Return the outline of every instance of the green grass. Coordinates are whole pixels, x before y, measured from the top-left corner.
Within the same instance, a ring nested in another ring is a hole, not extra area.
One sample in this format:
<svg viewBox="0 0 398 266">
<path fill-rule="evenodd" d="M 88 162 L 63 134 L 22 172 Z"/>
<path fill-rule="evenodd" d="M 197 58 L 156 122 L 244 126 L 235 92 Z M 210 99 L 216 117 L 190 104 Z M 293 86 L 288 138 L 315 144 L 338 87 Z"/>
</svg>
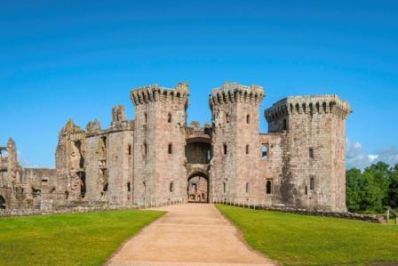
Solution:
<svg viewBox="0 0 398 266">
<path fill-rule="evenodd" d="M 125 241 L 151 222 L 163 215 L 163 212 L 133 210 L 117 211 L 54 215 L 30 217 L 0 218 L 0 265 L 93 265 L 100 265 L 106 261 L 120 246 Z"/>
<path fill-rule="evenodd" d="M 279 212 L 259 211 L 222 205 L 217 205 L 218 209 L 240 229 L 249 245 L 274 260 L 286 265 L 384 265 L 398 265 L 398 226 L 392 225 L 371 224 L 366 222 L 324 217 L 306 216 Z"/>
</svg>

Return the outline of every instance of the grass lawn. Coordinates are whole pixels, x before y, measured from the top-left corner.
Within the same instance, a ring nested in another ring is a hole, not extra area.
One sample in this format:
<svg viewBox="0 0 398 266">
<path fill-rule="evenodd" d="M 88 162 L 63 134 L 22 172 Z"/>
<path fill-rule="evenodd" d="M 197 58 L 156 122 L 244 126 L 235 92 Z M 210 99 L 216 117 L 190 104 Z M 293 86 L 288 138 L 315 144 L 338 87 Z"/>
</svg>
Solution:
<svg viewBox="0 0 398 266">
<path fill-rule="evenodd" d="M 55 215 L 28 217 L 0 218 L 0 265 L 100 265 L 106 261 L 120 246 L 125 241 L 151 222 L 163 215 L 163 212 L 132 210 L 126 210 L 122 211 L 116 211 Z"/>
<path fill-rule="evenodd" d="M 299 215 L 279 212 L 259 211 L 222 205 L 217 205 L 218 209 L 240 229 L 249 245 L 284 265 L 373 265 L 398 265 L 398 225 L 383 225 L 342 219 Z"/>
</svg>

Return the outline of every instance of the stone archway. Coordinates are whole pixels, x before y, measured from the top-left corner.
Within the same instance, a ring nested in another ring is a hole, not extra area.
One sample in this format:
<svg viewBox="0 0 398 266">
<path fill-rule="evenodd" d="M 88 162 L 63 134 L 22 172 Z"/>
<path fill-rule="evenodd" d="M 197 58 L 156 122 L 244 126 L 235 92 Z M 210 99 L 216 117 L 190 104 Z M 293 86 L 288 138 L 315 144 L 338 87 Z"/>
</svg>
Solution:
<svg viewBox="0 0 398 266">
<path fill-rule="evenodd" d="M 6 202 L 4 197 L 0 195 L 0 209 L 6 209 Z"/>
<path fill-rule="evenodd" d="M 205 174 L 201 173 L 196 173 L 189 176 L 188 181 L 188 185 L 187 190 L 188 202 L 193 203 L 208 203 L 209 201 L 209 180 L 207 176 Z"/>
</svg>

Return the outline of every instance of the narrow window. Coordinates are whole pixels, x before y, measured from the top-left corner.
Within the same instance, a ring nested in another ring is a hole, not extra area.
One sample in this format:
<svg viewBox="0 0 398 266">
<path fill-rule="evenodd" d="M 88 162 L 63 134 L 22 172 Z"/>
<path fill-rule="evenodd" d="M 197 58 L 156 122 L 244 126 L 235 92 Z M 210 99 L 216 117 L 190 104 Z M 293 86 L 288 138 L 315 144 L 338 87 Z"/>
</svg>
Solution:
<svg viewBox="0 0 398 266">
<path fill-rule="evenodd" d="M 285 130 L 286 131 L 288 127 L 287 121 L 285 118 L 283 121 L 283 130 Z"/>
<path fill-rule="evenodd" d="M 173 152 L 173 148 L 171 142 L 168 146 L 168 154 L 172 154 Z"/>
<path fill-rule="evenodd" d="M 311 176 L 313 177 L 310 177 L 310 190 L 315 190 L 315 177 Z"/>
<path fill-rule="evenodd" d="M 143 151 L 145 158 L 147 155 L 148 151 L 148 147 L 146 143 L 144 143 L 143 146 Z"/>
<path fill-rule="evenodd" d="M 264 143 L 263 143 L 261 148 L 262 158 L 263 160 L 267 160 L 268 158 L 268 144 Z"/>
<path fill-rule="evenodd" d="M 223 193 L 226 193 L 226 183 L 224 181 L 223 186 Z"/>
<path fill-rule="evenodd" d="M 246 193 L 249 193 L 249 188 L 250 190 L 249 184 L 247 181 L 246 185 L 245 190 L 246 188 Z"/>
<path fill-rule="evenodd" d="M 171 123 L 172 121 L 172 117 L 171 113 L 168 113 L 168 123 Z"/>
<path fill-rule="evenodd" d="M 148 119 L 147 114 L 145 111 L 144 116 L 144 123 L 147 124 Z"/>
<path fill-rule="evenodd" d="M 266 181 L 266 193 L 267 195 L 271 195 L 273 193 L 272 189 L 273 185 L 272 187 L 273 183 L 272 185 L 273 182 L 272 179 L 270 179 Z"/>
<path fill-rule="evenodd" d="M 227 153 L 227 145 L 225 144 L 223 146 L 223 150 L 225 156 Z"/>
<path fill-rule="evenodd" d="M 230 116 L 228 112 L 226 115 L 226 122 L 229 123 L 230 121 Z"/>
<path fill-rule="evenodd" d="M 130 192 L 131 192 L 131 184 L 129 181 L 127 184 L 127 191 Z"/>
<path fill-rule="evenodd" d="M 130 145 L 128 145 L 128 155 L 132 155 L 132 146 Z"/>
<path fill-rule="evenodd" d="M 311 146 L 311 148 L 309 148 L 309 155 L 310 159 L 314 159 L 314 150 Z"/>
<path fill-rule="evenodd" d="M 305 195 L 308 195 L 308 186 L 305 186 Z"/>
<path fill-rule="evenodd" d="M 249 154 L 249 145 L 246 145 L 246 154 Z"/>
<path fill-rule="evenodd" d="M 250 122 L 250 116 L 251 115 L 247 114 L 246 119 L 247 124 L 251 123 Z"/>
<path fill-rule="evenodd" d="M 174 191 L 174 182 L 170 182 L 169 187 L 169 191 L 172 192 Z"/>
</svg>

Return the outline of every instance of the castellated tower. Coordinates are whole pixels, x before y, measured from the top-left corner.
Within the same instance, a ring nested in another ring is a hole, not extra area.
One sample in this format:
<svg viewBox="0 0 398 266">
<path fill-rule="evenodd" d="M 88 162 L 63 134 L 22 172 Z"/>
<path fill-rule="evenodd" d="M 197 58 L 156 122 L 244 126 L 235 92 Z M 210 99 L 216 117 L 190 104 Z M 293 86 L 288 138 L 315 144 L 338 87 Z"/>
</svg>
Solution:
<svg viewBox="0 0 398 266">
<path fill-rule="evenodd" d="M 210 97 L 210 106 L 212 111 L 213 129 L 213 136 L 212 140 L 213 150 L 213 158 L 211 162 L 210 183 L 210 199 L 212 202 L 217 201 L 227 201 L 252 202 L 260 197 L 260 193 L 262 186 L 259 170 L 260 151 L 259 144 L 259 111 L 260 105 L 265 95 L 262 87 L 256 86 L 245 86 L 235 83 L 226 83 L 220 88 L 214 89 Z"/>
<path fill-rule="evenodd" d="M 184 83 L 180 83 L 175 89 L 162 88 L 157 85 L 152 85 L 136 89 L 131 92 L 131 98 L 136 108 L 135 130 L 134 137 L 134 158 L 133 162 L 134 176 L 134 203 L 142 206 L 159 205 L 174 202 L 186 201 L 187 197 L 187 186 L 185 162 L 186 162 L 185 151 L 186 140 L 185 138 L 186 116 L 186 111 L 188 104 L 189 91 L 188 85 Z"/>
<path fill-rule="evenodd" d="M 333 95 L 325 95 L 321 96 L 310 96 L 288 97 L 278 102 L 264 112 L 269 125 L 269 132 L 282 134 L 283 155 L 282 178 L 280 186 L 281 202 L 286 205 L 311 209 L 319 209 L 337 211 L 346 211 L 345 184 L 345 130 L 346 118 L 351 112 L 351 108 L 348 103 Z"/>
</svg>

